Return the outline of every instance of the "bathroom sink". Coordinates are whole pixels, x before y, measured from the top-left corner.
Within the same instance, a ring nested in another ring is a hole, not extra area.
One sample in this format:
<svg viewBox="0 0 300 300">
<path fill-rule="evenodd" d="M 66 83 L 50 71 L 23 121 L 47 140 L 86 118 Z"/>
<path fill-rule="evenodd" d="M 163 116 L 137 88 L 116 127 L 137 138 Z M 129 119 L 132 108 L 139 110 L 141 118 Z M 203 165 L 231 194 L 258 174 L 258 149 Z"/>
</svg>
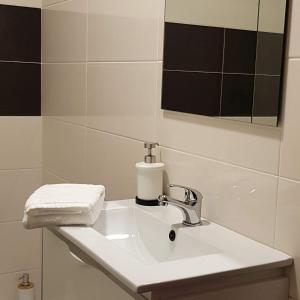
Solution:
<svg viewBox="0 0 300 300">
<path fill-rule="evenodd" d="M 101 233 L 105 238 L 130 254 L 143 263 L 151 265 L 156 263 L 182 259 L 212 254 L 220 252 L 218 249 L 200 240 L 194 238 L 190 235 L 186 234 L 184 230 L 176 229 L 182 225 L 176 226 L 170 226 L 171 222 L 165 222 L 158 217 L 148 213 L 146 209 L 129 207 L 127 208 L 113 209 L 104 211 L 96 224 L 95 223 L 94 229 Z M 148 212 L 159 212 L 162 208 L 151 208 Z M 173 221 L 179 223 L 180 216 Z M 168 236 L 173 234 L 172 240 Z M 173 214 L 177 216 L 176 211 Z"/>
<path fill-rule="evenodd" d="M 265 271 L 286 267 L 292 264 L 292 258 L 281 252 L 261 244 L 214 223 L 203 220 L 203 226 L 187 227 L 181 225 L 182 217 L 181 212 L 174 207 L 145 207 L 136 205 L 134 200 L 124 200 L 107 202 L 96 224 L 92 227 L 58 227 L 51 230 L 69 244 L 70 250 L 86 262 L 92 261 L 94 266 L 98 267 L 132 291 L 136 293 L 143 293 L 179 282 L 186 282 L 190 280 L 201 280 L 217 277 L 225 277 L 231 274 L 238 275 L 260 270 Z"/>
</svg>

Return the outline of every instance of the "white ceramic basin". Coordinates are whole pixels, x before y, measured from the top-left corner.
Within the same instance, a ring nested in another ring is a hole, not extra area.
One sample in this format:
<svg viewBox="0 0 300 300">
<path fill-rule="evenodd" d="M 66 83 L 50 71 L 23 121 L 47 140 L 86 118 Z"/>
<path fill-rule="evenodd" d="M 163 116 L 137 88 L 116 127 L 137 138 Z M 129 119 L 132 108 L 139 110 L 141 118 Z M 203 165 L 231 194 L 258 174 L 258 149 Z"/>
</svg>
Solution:
<svg viewBox="0 0 300 300">
<path fill-rule="evenodd" d="M 232 273 L 244 273 L 253 271 L 273 269 L 292 265 L 291 257 L 281 252 L 261 244 L 213 223 L 205 222 L 204 226 L 190 227 L 181 226 L 182 216 L 179 210 L 171 206 L 165 207 L 145 207 L 137 206 L 133 200 L 118 201 L 106 202 L 104 209 L 93 228 L 85 227 L 63 227 L 57 228 L 53 230 L 76 247 L 124 285 L 134 292 L 141 293 L 181 280 L 212 278 L 216 276 L 225 276 Z M 176 238 L 173 242 L 169 240 L 169 233 L 172 228 L 176 231 Z"/>
<path fill-rule="evenodd" d="M 102 234 L 109 240 L 117 246 L 125 250 L 131 255 L 145 264 L 155 264 L 161 262 L 176 260 L 212 254 L 220 252 L 218 249 L 205 242 L 194 238 L 190 235 L 186 234 L 184 230 L 179 230 L 175 227 L 154 216 L 143 209 L 137 208 L 130 207 L 126 208 L 114 209 L 104 211 L 96 224 L 93 228 Z M 177 236 L 173 242 L 169 238 L 170 230 L 174 228 Z M 165 208 L 149 208 L 149 212 L 159 211 Z M 173 221 L 178 222 L 177 218 Z"/>
</svg>

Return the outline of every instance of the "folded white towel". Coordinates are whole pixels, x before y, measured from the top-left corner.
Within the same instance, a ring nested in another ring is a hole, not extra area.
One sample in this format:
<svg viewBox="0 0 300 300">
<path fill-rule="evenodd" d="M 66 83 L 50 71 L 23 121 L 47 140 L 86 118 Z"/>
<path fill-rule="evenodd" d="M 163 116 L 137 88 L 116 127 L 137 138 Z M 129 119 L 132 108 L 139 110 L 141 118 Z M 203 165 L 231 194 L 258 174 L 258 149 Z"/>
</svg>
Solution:
<svg viewBox="0 0 300 300">
<path fill-rule="evenodd" d="M 104 201 L 105 193 L 105 188 L 100 185 L 72 184 L 54 184 L 52 185 L 44 185 L 37 190 L 30 196 L 25 205 L 23 221 L 24 227 L 29 229 L 52 225 L 93 225 L 99 216 Z"/>
</svg>

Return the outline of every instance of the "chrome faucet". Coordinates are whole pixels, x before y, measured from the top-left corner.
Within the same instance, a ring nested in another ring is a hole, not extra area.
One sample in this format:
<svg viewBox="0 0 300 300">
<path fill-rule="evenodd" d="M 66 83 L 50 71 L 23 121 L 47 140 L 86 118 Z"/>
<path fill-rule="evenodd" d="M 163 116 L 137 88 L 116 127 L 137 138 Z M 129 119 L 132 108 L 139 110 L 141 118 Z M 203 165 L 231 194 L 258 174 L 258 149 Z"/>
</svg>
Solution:
<svg viewBox="0 0 300 300">
<path fill-rule="evenodd" d="M 180 209 L 183 215 L 184 219 L 182 223 L 188 226 L 194 226 L 201 225 L 201 213 L 202 201 L 203 197 L 201 193 L 195 189 L 180 185 L 170 184 L 169 187 L 172 188 L 180 188 L 184 189 L 185 193 L 185 200 L 183 201 L 175 199 L 170 196 L 164 195 L 159 195 L 158 199 L 159 205 L 163 206 L 167 206 L 169 204 L 174 206 Z"/>
</svg>

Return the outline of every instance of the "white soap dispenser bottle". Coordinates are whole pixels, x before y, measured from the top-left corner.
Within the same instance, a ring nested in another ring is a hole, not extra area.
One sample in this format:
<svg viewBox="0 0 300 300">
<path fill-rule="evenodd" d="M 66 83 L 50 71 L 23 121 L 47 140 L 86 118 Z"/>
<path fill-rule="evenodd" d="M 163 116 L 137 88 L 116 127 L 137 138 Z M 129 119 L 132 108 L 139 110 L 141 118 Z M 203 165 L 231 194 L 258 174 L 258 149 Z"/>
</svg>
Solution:
<svg viewBox="0 0 300 300">
<path fill-rule="evenodd" d="M 140 205 L 149 206 L 154 206 L 158 205 L 158 195 L 162 194 L 163 186 L 163 177 L 164 163 L 160 162 L 156 162 L 156 156 L 152 154 L 152 149 L 159 145 L 158 143 L 146 142 L 145 141 L 144 146 L 148 152 L 144 159 L 144 162 L 140 162 L 136 164 L 137 174 L 137 190 L 136 203 Z"/>
<path fill-rule="evenodd" d="M 20 284 L 19 283 L 17 288 L 18 292 L 18 300 L 33 300 L 35 299 L 34 292 L 34 285 L 31 281 L 30 283 L 29 274 L 25 272 L 19 280 L 22 280 Z"/>
</svg>

